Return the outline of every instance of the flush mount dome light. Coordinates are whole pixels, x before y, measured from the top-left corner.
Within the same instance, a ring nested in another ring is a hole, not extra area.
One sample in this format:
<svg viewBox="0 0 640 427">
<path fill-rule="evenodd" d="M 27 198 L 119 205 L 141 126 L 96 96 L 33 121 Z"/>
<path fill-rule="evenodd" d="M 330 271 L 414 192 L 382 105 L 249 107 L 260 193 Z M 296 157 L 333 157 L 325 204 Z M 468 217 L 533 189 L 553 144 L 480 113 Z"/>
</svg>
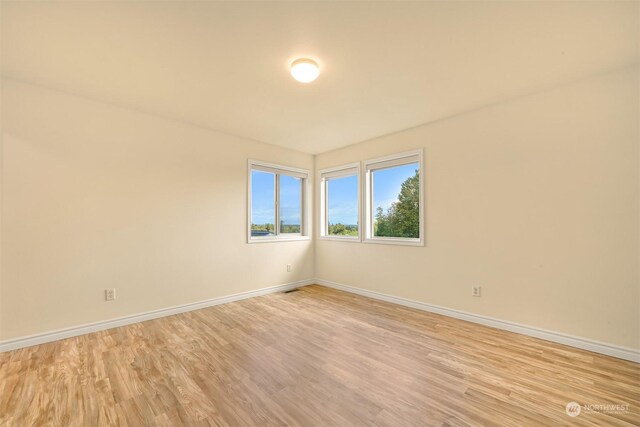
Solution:
<svg viewBox="0 0 640 427">
<path fill-rule="evenodd" d="M 298 81 L 302 83 L 309 83 L 315 80 L 319 75 L 319 69 L 318 64 L 314 61 L 310 59 L 305 58 L 301 58 L 294 61 L 291 65 L 291 75 Z"/>
</svg>

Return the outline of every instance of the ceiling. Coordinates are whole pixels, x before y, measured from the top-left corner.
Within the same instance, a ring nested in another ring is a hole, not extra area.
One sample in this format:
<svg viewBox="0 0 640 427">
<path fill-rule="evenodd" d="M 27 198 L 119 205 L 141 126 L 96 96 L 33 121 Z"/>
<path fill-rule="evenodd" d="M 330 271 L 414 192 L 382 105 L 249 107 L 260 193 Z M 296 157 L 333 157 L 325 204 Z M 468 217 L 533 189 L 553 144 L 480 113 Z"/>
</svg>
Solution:
<svg viewBox="0 0 640 427">
<path fill-rule="evenodd" d="M 56 89 L 228 133 L 312 153 L 320 153 L 603 72 L 640 62 L 639 2 L 214 2 L 2 2 L 2 76 Z M 289 62 L 298 57 L 311 57 L 319 62 L 322 73 L 316 82 L 306 85 L 294 81 L 288 73 Z"/>
</svg>

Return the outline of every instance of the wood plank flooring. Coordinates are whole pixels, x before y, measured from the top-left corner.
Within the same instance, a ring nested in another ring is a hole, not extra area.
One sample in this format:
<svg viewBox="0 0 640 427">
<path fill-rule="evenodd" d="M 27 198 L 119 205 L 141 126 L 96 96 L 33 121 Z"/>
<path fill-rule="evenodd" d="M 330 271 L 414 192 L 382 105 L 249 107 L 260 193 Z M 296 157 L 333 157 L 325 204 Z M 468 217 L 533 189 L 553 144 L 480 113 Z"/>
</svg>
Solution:
<svg viewBox="0 0 640 427">
<path fill-rule="evenodd" d="M 0 354 L 0 426 L 245 426 L 258 425 L 343 426 L 443 426 L 476 425 L 518 426 L 539 425 L 640 425 L 640 365 L 634 363 L 317 286 L 309 286 L 292 293 L 274 294 Z M 629 404 L 628 409 L 611 414 L 584 410 L 575 419 L 566 415 L 565 405 L 574 400 L 582 405 Z"/>
</svg>

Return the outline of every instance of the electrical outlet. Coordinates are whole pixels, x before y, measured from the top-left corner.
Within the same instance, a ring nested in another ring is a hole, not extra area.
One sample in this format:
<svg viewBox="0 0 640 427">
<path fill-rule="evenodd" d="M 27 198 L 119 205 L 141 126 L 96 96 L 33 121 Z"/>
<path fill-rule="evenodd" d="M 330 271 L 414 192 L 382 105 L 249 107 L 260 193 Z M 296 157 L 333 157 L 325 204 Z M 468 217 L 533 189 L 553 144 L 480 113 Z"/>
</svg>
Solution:
<svg viewBox="0 0 640 427">
<path fill-rule="evenodd" d="M 291 272 L 292 270 L 292 266 L 291 264 L 287 264 L 287 272 Z"/>
<path fill-rule="evenodd" d="M 472 288 L 472 296 L 475 297 L 480 297 L 481 295 L 481 286 L 475 285 L 473 285 Z"/>
<path fill-rule="evenodd" d="M 105 300 L 107 301 L 111 301 L 116 299 L 116 292 L 115 288 L 110 288 L 112 289 L 106 289 L 105 292 Z"/>
</svg>

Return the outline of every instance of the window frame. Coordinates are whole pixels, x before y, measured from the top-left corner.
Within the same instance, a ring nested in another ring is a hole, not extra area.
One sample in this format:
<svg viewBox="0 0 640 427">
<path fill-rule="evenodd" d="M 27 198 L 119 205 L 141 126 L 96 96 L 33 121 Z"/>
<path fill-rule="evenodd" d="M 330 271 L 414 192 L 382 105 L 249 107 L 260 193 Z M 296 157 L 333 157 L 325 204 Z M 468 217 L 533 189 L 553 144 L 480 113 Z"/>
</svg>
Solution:
<svg viewBox="0 0 640 427">
<path fill-rule="evenodd" d="M 310 171 L 305 169 L 270 163 L 252 159 L 248 159 L 247 176 L 247 243 L 257 243 L 287 241 L 303 241 L 310 240 L 310 223 L 309 212 L 311 212 L 309 204 L 309 188 L 311 184 Z M 252 172 L 255 170 L 274 174 L 274 203 L 275 211 L 274 236 L 251 236 L 252 216 Z M 295 177 L 301 179 L 300 222 L 301 232 L 280 234 L 280 175 L 286 175 Z"/>
<path fill-rule="evenodd" d="M 423 149 L 419 149 L 368 160 L 362 162 L 364 204 L 363 239 L 363 243 L 401 245 L 412 246 L 424 246 L 425 242 L 424 199 L 425 198 Z M 374 222 L 373 217 L 373 191 L 372 172 L 397 166 L 407 165 L 405 164 L 419 163 L 419 184 L 420 188 L 419 211 L 419 238 L 387 237 L 377 237 L 373 235 Z"/>
<path fill-rule="evenodd" d="M 323 169 L 318 172 L 318 181 L 320 184 L 320 198 L 319 233 L 318 238 L 322 240 L 331 240 L 353 242 L 361 242 L 363 225 L 362 216 L 362 193 L 361 178 L 362 174 L 360 162 L 356 162 Z M 332 178 L 346 177 L 356 175 L 357 182 L 358 236 L 341 236 L 328 234 L 328 205 L 327 201 L 328 187 L 328 181 Z"/>
</svg>

